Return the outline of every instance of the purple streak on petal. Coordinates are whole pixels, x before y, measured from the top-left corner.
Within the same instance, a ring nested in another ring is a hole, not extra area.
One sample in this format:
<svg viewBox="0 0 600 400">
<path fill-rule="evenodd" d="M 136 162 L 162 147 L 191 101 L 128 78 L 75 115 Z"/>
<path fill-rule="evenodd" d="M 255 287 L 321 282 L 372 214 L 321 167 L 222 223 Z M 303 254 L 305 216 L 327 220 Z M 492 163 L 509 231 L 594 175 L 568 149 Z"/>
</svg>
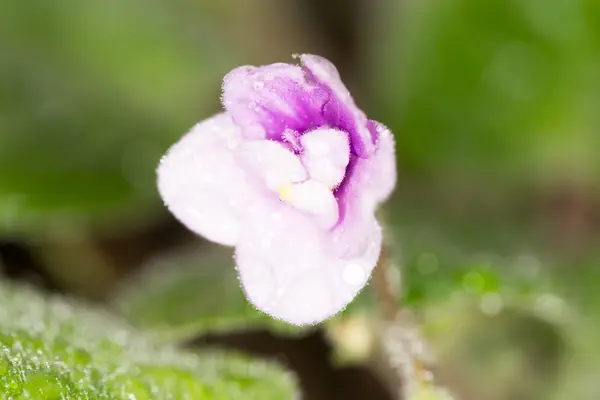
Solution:
<svg viewBox="0 0 600 400">
<path fill-rule="evenodd" d="M 372 120 L 368 120 L 367 122 L 367 126 L 371 135 L 372 143 L 376 145 L 379 137 L 378 127 L 380 124 L 376 121 Z"/>
<path fill-rule="evenodd" d="M 395 154 L 395 146 L 392 134 L 385 126 L 376 121 L 368 120 L 368 127 L 375 147 L 375 153 L 370 157 L 366 159 L 351 155 L 344 179 L 341 185 L 333 192 L 338 202 L 339 217 L 338 226 L 343 225 L 353 196 L 361 196 L 371 203 L 372 207 L 388 198 L 395 186 L 397 176 Z"/>
<path fill-rule="evenodd" d="M 274 140 L 282 140 L 282 134 L 287 129 L 302 132 L 312 129 L 324 122 L 321 112 L 325 103 L 328 99 L 327 94 L 320 88 L 313 88 L 306 84 L 303 72 L 300 67 L 280 63 L 259 67 L 239 67 L 230 72 L 224 79 L 223 92 L 223 104 L 236 123 L 243 128 L 252 127 L 252 131 L 244 132 L 246 136 L 257 140 L 255 127 L 257 123 L 264 128 L 263 138 Z"/>
<path fill-rule="evenodd" d="M 355 118 L 349 110 L 336 95 L 332 93 L 330 99 L 323 109 L 324 118 L 334 127 L 349 132 L 353 153 L 361 157 L 366 157 L 366 147 L 359 135 L 357 133 L 357 127 Z"/>
<path fill-rule="evenodd" d="M 264 128 L 266 132 L 266 138 L 270 140 L 275 140 L 277 141 L 282 140 L 282 134 L 286 129 L 297 130 L 302 126 L 294 117 L 284 114 L 272 109 L 270 110 L 264 106 L 257 106 L 255 111 L 259 119 L 260 123 Z"/>
<path fill-rule="evenodd" d="M 347 166 L 345 176 L 342 182 L 334 191 L 334 195 L 338 202 L 338 216 L 339 214 L 338 226 L 343 223 L 345 217 L 347 212 L 347 205 L 354 183 L 352 178 L 354 177 L 358 157 L 352 154 L 350 156 L 350 160 Z"/>
<path fill-rule="evenodd" d="M 366 158 L 370 156 L 374 150 L 374 146 L 370 141 L 370 136 L 367 126 L 367 120 L 366 116 L 356 105 L 350 93 L 343 83 L 335 66 L 327 60 L 321 57 L 308 54 L 300 55 L 306 80 L 311 84 L 319 86 L 328 91 L 329 95 L 329 100 L 322 109 L 323 115 L 329 126 L 344 130 L 350 134 L 352 152 L 362 158 Z"/>
<path fill-rule="evenodd" d="M 301 153 L 303 148 L 300 139 L 301 135 L 299 132 L 289 129 L 285 129 L 282 135 L 282 141 L 284 145 L 288 147 L 288 149 L 297 154 Z"/>
<path fill-rule="evenodd" d="M 374 209 L 376 205 L 388 198 L 395 187 L 397 176 L 395 154 L 395 146 L 392 134 L 385 126 L 376 121 L 369 120 L 370 132 L 376 146 L 374 155 L 366 159 L 351 155 L 343 183 L 333 192 L 338 202 L 339 217 L 338 226 L 344 225 L 351 203 L 356 195 L 364 198 L 365 204 Z"/>
</svg>

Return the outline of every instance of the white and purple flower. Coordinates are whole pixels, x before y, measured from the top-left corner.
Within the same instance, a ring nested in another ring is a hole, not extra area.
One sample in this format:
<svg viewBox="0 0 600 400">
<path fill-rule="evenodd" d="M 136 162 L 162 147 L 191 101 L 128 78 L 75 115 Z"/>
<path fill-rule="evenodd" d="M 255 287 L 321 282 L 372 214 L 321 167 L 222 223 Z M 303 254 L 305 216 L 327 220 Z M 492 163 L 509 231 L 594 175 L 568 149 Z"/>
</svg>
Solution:
<svg viewBox="0 0 600 400">
<path fill-rule="evenodd" d="M 300 55 L 301 66 L 280 63 L 259 67 L 245 66 L 234 69 L 224 79 L 222 99 L 225 111 L 198 124 L 168 151 L 158 169 L 158 187 L 167 207 L 188 228 L 207 239 L 224 245 L 235 246 L 235 258 L 241 283 L 249 301 L 258 309 L 278 319 L 297 325 L 318 323 L 336 314 L 352 301 L 367 282 L 380 254 L 383 233 L 374 216 L 376 206 L 390 195 L 396 183 L 395 154 L 393 136 L 383 125 L 368 119 L 355 104 L 334 66 L 323 58 L 312 55 Z"/>
</svg>

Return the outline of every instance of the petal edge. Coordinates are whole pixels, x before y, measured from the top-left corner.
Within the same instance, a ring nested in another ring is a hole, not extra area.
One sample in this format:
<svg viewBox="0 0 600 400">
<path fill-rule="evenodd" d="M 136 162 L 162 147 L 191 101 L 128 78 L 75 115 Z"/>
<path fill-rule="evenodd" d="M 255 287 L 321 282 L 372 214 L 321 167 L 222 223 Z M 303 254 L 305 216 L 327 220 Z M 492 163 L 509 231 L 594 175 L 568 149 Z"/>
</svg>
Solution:
<svg viewBox="0 0 600 400">
<path fill-rule="evenodd" d="M 238 145 L 241 137 L 240 131 L 228 114 L 221 113 L 199 123 L 170 148 L 162 159 L 157 170 L 157 183 L 159 192 L 167 207 L 177 219 L 189 229 L 211 241 L 231 246 L 236 243 L 242 227 L 241 221 L 250 203 L 254 202 L 258 195 L 250 183 L 246 173 L 237 164 L 232 154 L 232 149 Z"/>
</svg>

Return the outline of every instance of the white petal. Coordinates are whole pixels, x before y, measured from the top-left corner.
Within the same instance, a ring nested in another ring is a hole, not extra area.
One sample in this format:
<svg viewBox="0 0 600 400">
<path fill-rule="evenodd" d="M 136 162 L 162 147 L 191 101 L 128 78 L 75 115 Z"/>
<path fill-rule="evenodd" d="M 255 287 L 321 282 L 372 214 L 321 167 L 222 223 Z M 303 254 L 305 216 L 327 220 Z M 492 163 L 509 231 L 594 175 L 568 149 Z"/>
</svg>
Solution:
<svg viewBox="0 0 600 400">
<path fill-rule="evenodd" d="M 231 149 L 239 146 L 241 138 L 239 129 L 227 114 L 219 114 L 198 124 L 168 151 L 161 161 L 157 171 L 158 189 L 167 207 L 188 228 L 209 240 L 227 245 L 235 245 L 241 228 L 241 220 L 250 206 L 256 199 L 258 194 L 245 172 L 235 161 Z"/>
<path fill-rule="evenodd" d="M 235 154 L 239 164 L 264 182 L 269 189 L 277 192 L 282 185 L 303 181 L 308 177 L 304 167 L 297 156 L 278 142 L 266 140 L 250 140 L 242 143 L 236 150 Z"/>
<path fill-rule="evenodd" d="M 244 226 L 244 230 L 236 247 L 236 260 L 238 272 L 245 292 L 250 302 L 260 310 L 276 318 L 295 325 L 303 325 L 319 323 L 342 311 L 355 297 L 365 285 L 378 259 L 381 246 L 381 232 L 373 216 L 367 220 L 364 225 L 349 227 L 358 230 L 369 239 L 369 244 L 360 254 L 356 254 L 351 258 L 337 257 L 334 248 L 340 244 L 335 242 L 332 235 L 315 224 L 313 220 L 305 216 L 283 203 L 279 203 L 278 207 L 274 204 L 268 205 L 261 211 L 253 214 L 248 224 Z"/>
<path fill-rule="evenodd" d="M 329 229 L 336 225 L 338 218 L 338 208 L 337 201 L 329 188 L 322 183 L 315 180 L 309 180 L 304 182 L 294 184 L 286 185 L 280 188 L 280 198 L 290 204 L 297 209 L 304 211 L 314 216 L 324 229 Z"/>
<path fill-rule="evenodd" d="M 395 187 L 397 179 L 395 147 L 394 137 L 388 128 L 376 121 L 373 126 L 377 135 L 376 150 L 372 156 L 366 159 L 358 159 L 355 166 L 356 186 L 361 187 L 361 191 L 370 201 L 374 205 L 384 202 L 391 194 Z"/>
<path fill-rule="evenodd" d="M 338 130 L 325 128 L 327 129 L 318 129 L 304 134 L 301 138 L 301 142 L 304 150 L 302 156 L 302 161 L 308 172 L 311 178 L 321 182 L 331 189 L 338 186 L 344 178 L 350 155 L 349 141 L 346 133 Z"/>
</svg>

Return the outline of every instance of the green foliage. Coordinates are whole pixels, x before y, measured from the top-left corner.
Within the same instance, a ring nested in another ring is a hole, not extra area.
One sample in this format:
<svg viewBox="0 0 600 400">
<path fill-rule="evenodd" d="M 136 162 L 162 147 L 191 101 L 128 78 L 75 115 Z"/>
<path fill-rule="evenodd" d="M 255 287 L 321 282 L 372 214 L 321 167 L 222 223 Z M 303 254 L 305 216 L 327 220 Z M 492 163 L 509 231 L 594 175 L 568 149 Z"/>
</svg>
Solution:
<svg viewBox="0 0 600 400">
<path fill-rule="evenodd" d="M 401 248 L 396 248 L 396 265 L 402 268 L 403 294 L 401 302 L 414 310 L 422 323 L 422 331 L 440 361 L 438 377 L 445 382 L 452 382 L 451 388 L 459 398 L 481 398 L 501 400 L 515 398 L 540 399 L 595 398 L 592 377 L 582 371 L 600 363 L 600 352 L 596 343 L 600 325 L 598 317 L 597 294 L 588 282 L 597 280 L 597 256 L 586 263 L 555 259 L 548 254 L 540 257 L 533 252 L 522 252 L 526 247 L 521 233 L 506 231 L 501 235 L 493 228 L 488 228 L 486 237 L 475 240 L 469 236 L 469 229 L 456 221 L 451 227 L 439 223 L 444 218 L 433 218 L 438 224 L 432 224 L 424 219 L 417 225 L 404 224 L 395 227 L 394 235 Z M 499 244 L 495 236 L 508 236 L 514 241 L 512 247 Z"/>
<path fill-rule="evenodd" d="M 599 182 L 600 114 L 596 110 L 600 89 L 600 3 L 595 0 L 391 0 L 382 3 L 382 20 L 373 21 L 382 36 L 370 40 L 372 68 L 362 79 L 373 90 L 375 103 L 363 105 L 370 117 L 388 124 L 396 134 L 398 159 L 402 172 L 398 196 L 390 201 L 390 220 L 385 232 L 396 270 L 401 272 L 401 305 L 414 309 L 423 324 L 423 330 L 440 359 L 440 376 L 475 398 L 598 399 L 597 371 L 600 364 L 598 274 L 599 256 L 579 263 L 539 256 L 528 236 L 535 227 L 528 215 L 537 213 L 528 196 L 515 188 L 541 186 L 548 180 L 563 180 L 577 188 Z M 240 64 L 285 61 L 292 52 L 308 50 L 327 55 L 326 46 L 304 46 L 314 31 L 323 44 L 318 23 L 297 33 L 304 20 L 283 17 L 301 15 L 285 1 L 143 0 L 118 1 L 34 0 L 0 3 L 0 238 L 20 234 L 34 247 L 52 277 L 87 294 L 93 285 L 101 296 L 118 274 L 90 228 L 109 226 L 108 241 L 126 250 L 130 223 L 152 224 L 163 209 L 156 192 L 154 171 L 160 156 L 194 123 L 218 110 L 221 79 L 228 70 Z M 112 303 L 129 323 L 149 333 L 139 334 L 102 312 L 82 309 L 62 300 L 49 300 L 30 291 L 0 285 L 0 399 L 73 398 L 104 399 L 186 398 L 195 399 L 294 399 L 291 377 L 271 366 L 223 353 L 193 355 L 158 346 L 155 341 L 179 341 L 202 333 L 264 328 L 287 334 L 304 333 L 257 311 L 246 301 L 229 251 L 195 249 L 158 258 L 116 293 Z M 339 362 L 365 361 L 374 349 L 378 317 L 373 292 L 369 286 L 342 314 L 323 324 L 336 343 Z M 411 205 L 404 201 L 422 187 L 431 191 Z M 491 204 L 492 219 L 480 219 L 478 206 Z M 592 190 L 582 202 L 597 212 Z M 526 215 L 519 225 L 511 225 L 507 215 Z M 438 393 L 422 392 L 422 398 L 438 398 Z M 458 216 L 443 213 L 449 208 L 459 208 Z"/>
<path fill-rule="evenodd" d="M 155 169 L 162 154 L 196 122 L 218 111 L 222 77 L 238 64 L 259 61 L 248 55 L 267 55 L 284 48 L 279 57 L 289 57 L 297 37 L 290 26 L 285 27 L 287 34 L 280 44 L 265 49 L 262 38 L 266 33 L 252 27 L 253 20 L 276 19 L 277 10 L 268 8 L 268 0 L 262 5 L 237 6 L 228 1 L 215 3 L 209 0 L 199 2 L 150 0 L 84 2 L 73 0 L 60 0 L 51 4 L 41 0 L 26 2 L 1 2 L 0 7 L 0 74 L 3 78 L 0 82 L 0 231 L 41 234 L 45 230 L 72 224 L 122 228 L 127 223 L 145 222 L 162 210 L 155 186 Z"/>
<path fill-rule="evenodd" d="M 190 250 L 161 258 L 145 268 L 143 273 L 123 286 L 121 291 L 115 295 L 115 304 L 126 319 L 136 326 L 146 329 L 150 329 L 167 338 L 178 339 L 207 332 L 217 332 L 227 330 L 256 329 L 266 328 L 287 334 L 295 334 L 305 331 L 300 328 L 280 322 L 257 310 L 247 301 L 235 272 L 235 267 L 230 249 L 212 247 L 203 251 Z"/>
<path fill-rule="evenodd" d="M 457 398 L 482 398 L 497 400 L 520 398 L 535 399 L 596 398 L 595 377 L 586 371 L 595 370 L 600 363 L 600 350 L 597 339 L 600 328 L 598 292 L 594 282 L 598 282 L 598 255 L 590 255 L 586 261 L 560 258 L 553 252 L 539 248 L 521 225 L 494 221 L 473 221 L 470 214 L 462 218 L 423 206 L 415 207 L 406 203 L 388 214 L 386 236 L 392 255 L 390 266 L 400 271 L 402 287 L 399 307 L 412 308 L 421 324 L 421 330 L 439 363 L 436 376 Z M 359 354 L 363 361 L 369 358 L 360 353 L 378 333 L 376 325 L 365 316 L 373 317 L 377 306 L 371 289 L 357 298 L 340 317 L 329 322 L 328 331 L 344 363 L 349 355 Z"/>
<path fill-rule="evenodd" d="M 218 104 L 219 83 L 227 60 L 221 55 L 208 58 L 203 56 L 211 44 L 196 35 L 189 36 L 179 27 L 175 11 L 157 3 L 150 7 L 147 2 L 84 2 L 61 0 L 61 6 L 35 0 L 29 3 L 3 2 L 0 6 L 0 45 L 3 49 L 0 72 L 4 78 L 0 84 L 0 220 L 6 228 L 19 230 L 46 226 L 54 221 L 84 223 L 102 218 L 133 214 L 138 217 L 159 204 L 154 185 L 154 170 L 162 152 L 202 115 Z M 212 93 L 212 100 L 198 100 L 198 93 Z"/>
<path fill-rule="evenodd" d="M 272 365 L 222 353 L 184 354 L 169 347 L 159 348 L 143 335 L 132 331 L 120 322 L 99 311 L 81 309 L 61 299 L 48 299 L 28 290 L 0 284 L 0 399 L 73 399 L 77 398 L 96 399 L 198 399 L 295 399 L 293 379 Z"/>
<path fill-rule="evenodd" d="M 519 1 L 436 0 L 403 2 L 389 1 L 384 14 L 387 23 L 377 39 L 377 57 L 372 76 L 377 78 L 374 85 L 379 106 L 374 108 L 375 116 L 393 128 L 397 136 L 399 160 L 403 170 L 455 177 L 457 173 L 470 178 L 501 177 L 504 182 L 564 179 L 595 181 L 600 165 L 595 154 L 600 143 L 596 132 L 600 125 L 596 107 L 600 85 L 599 64 L 600 37 L 596 22 L 600 16 L 598 2 L 582 0 Z"/>
</svg>

